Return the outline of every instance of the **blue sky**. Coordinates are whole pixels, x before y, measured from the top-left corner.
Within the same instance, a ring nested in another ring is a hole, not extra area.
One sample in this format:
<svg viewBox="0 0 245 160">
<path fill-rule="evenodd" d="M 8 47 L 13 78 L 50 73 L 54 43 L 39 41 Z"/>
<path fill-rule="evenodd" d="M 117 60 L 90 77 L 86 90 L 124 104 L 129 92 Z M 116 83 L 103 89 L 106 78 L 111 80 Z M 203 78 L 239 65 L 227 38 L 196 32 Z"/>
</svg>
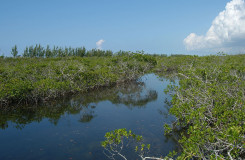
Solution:
<svg viewBox="0 0 245 160">
<path fill-rule="evenodd" d="M 135 0 L 38 0 L 1 0 L 0 7 L 0 53 L 10 57 L 10 50 L 16 44 L 21 53 L 24 47 L 32 45 L 39 44 L 46 46 L 47 44 L 52 45 L 77 47 L 84 46 L 89 49 L 98 47 L 96 44 L 99 40 L 105 40 L 98 46 L 104 49 L 109 49 L 113 51 L 125 50 L 132 51 L 143 50 L 148 53 L 171 54 L 198 54 L 213 53 L 226 48 L 223 46 L 208 46 L 209 42 L 202 44 L 197 44 L 198 40 L 206 41 L 210 37 L 205 35 L 211 27 L 213 22 L 220 12 L 224 11 L 227 4 L 231 0 Z M 245 38 L 241 37 L 240 43 L 244 42 Z M 204 46 L 204 48 L 194 47 L 197 46 Z M 232 0 L 242 2 L 244 0 Z M 242 14 L 244 10 L 240 9 Z M 190 35 L 192 33 L 196 34 Z"/>
</svg>

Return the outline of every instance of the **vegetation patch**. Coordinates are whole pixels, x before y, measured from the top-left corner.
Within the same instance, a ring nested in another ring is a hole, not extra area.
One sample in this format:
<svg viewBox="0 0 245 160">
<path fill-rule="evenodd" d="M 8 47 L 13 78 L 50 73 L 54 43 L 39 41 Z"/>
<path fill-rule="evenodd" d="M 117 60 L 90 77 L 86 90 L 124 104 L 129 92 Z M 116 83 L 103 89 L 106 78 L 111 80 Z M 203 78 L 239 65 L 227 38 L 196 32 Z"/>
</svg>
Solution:
<svg viewBox="0 0 245 160">
<path fill-rule="evenodd" d="M 18 57 L 17 46 L 13 47 L 11 54 L 16 58 L 0 57 L 0 105 L 5 106 L 18 103 L 28 103 L 44 101 L 64 96 L 70 93 L 74 93 L 83 92 L 105 86 L 109 86 L 130 81 L 136 80 L 142 75 L 148 72 L 152 71 L 160 76 L 164 76 L 170 78 L 178 78 L 179 82 L 178 86 L 170 85 L 166 91 L 172 95 L 170 113 L 176 117 L 176 121 L 172 124 L 165 124 L 165 134 L 170 134 L 175 136 L 178 131 L 179 144 L 181 145 L 182 151 L 176 155 L 174 151 L 169 157 L 177 155 L 173 158 L 180 159 L 245 159 L 245 55 L 228 55 L 220 54 L 213 56 L 208 56 L 200 57 L 196 56 L 174 55 L 170 56 L 160 55 L 148 55 L 141 53 L 134 53 L 121 51 L 115 54 L 110 51 L 92 50 L 88 51 L 84 48 L 79 48 L 75 49 L 69 48 L 64 49 L 55 47 L 51 50 L 48 45 L 46 49 L 38 45 L 27 47 L 22 57 Z M 102 145 L 109 153 L 108 157 L 114 158 L 113 155 L 118 154 L 121 158 L 126 159 L 125 154 L 119 155 L 122 143 L 132 141 L 128 139 L 131 139 L 141 143 L 138 148 L 134 148 L 140 157 L 144 160 L 144 152 L 146 147 L 148 153 L 149 147 L 140 142 L 143 139 L 137 140 L 136 135 L 125 129 L 118 129 L 106 134 L 106 139 Z M 148 159 L 158 159 L 153 156 Z"/>
<path fill-rule="evenodd" d="M 11 58 L 0 58 L 0 106 L 6 106 L 15 103 L 29 103 L 49 100 L 71 93 L 83 92 L 105 86 L 109 86 L 130 81 L 137 80 L 142 75 L 149 71 L 156 64 L 156 60 L 153 57 L 137 53 L 130 53 L 122 55 L 105 56 L 104 53 L 100 56 L 94 54 L 90 57 L 71 56 L 48 58 L 35 56 Z M 45 50 L 45 55 L 47 54 Z"/>
<path fill-rule="evenodd" d="M 178 79 L 180 84 L 169 86 L 166 92 L 172 95 L 170 113 L 176 117 L 176 121 L 172 124 L 165 124 L 164 126 L 166 135 L 177 136 L 182 151 L 178 153 L 174 151 L 164 158 L 149 157 L 148 159 L 170 159 L 172 158 L 181 160 L 186 159 L 245 159 L 245 69 L 245 55 L 228 55 L 220 54 L 213 56 L 203 56 L 205 57 L 177 55 L 168 57 L 155 55 L 157 62 L 154 72 L 160 76 Z M 124 139 L 130 137 L 129 133 L 124 130 L 116 130 L 113 132 L 108 132 L 105 136 L 106 140 L 101 144 L 105 149 L 111 151 L 121 152 L 120 148 L 114 148 L 109 145 L 113 145 L 117 147 L 121 146 Z M 138 153 L 143 160 L 145 157 Z M 115 155 L 115 152 L 109 152 L 113 155 Z M 107 139 L 112 137 L 116 139 Z"/>
<path fill-rule="evenodd" d="M 189 57 L 182 58 L 183 62 L 177 61 L 173 64 L 179 66 L 176 73 L 180 79 L 179 86 L 170 86 L 168 91 L 173 92 L 172 107 L 169 112 L 177 117 L 177 121 L 170 126 L 165 124 L 165 134 L 172 133 L 178 129 L 181 131 L 181 136 L 179 142 L 182 148 L 182 154 L 176 159 L 191 159 L 195 158 L 200 159 L 245 159 L 245 93 L 245 55 L 228 56 L 222 55 L 221 56 Z"/>
</svg>

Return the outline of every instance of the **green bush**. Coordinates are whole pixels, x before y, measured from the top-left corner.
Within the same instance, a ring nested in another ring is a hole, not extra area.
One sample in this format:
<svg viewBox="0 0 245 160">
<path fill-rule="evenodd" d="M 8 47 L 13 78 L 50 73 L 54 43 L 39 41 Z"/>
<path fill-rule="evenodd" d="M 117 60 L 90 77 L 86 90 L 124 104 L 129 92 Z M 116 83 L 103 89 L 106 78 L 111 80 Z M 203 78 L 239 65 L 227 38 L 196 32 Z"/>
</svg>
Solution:
<svg viewBox="0 0 245 160">
<path fill-rule="evenodd" d="M 238 55 L 236 56 L 219 56 L 195 57 L 187 58 L 192 61 L 190 63 L 182 62 L 178 68 L 176 73 L 180 79 L 179 86 L 170 87 L 174 94 L 172 101 L 173 106 L 170 110 L 170 113 L 176 116 L 177 120 L 172 127 L 174 132 L 174 128 L 185 129 L 181 131 L 182 135 L 179 141 L 183 149 L 181 154 L 177 159 L 190 159 L 194 158 L 203 159 L 244 159 L 245 157 L 245 107 L 245 55 Z M 166 130 L 170 133 L 169 126 L 165 125 Z"/>
<path fill-rule="evenodd" d="M 0 81 L 1 79 L 0 88 L 0 104 L 3 105 L 10 105 L 9 104 L 23 101 L 34 102 L 52 99 L 70 93 L 82 92 L 104 86 L 109 86 L 127 81 L 135 80 L 141 75 L 150 70 L 154 65 L 150 62 L 139 59 L 126 56 L 88 57 L 77 57 L 67 56 L 69 57 L 45 58 L 39 58 L 35 57 L 31 58 L 25 57 L 0 59 Z M 33 52 L 38 55 L 40 54 L 42 50 L 40 46 L 36 46 Z M 127 61 L 123 61 L 126 57 Z"/>
</svg>

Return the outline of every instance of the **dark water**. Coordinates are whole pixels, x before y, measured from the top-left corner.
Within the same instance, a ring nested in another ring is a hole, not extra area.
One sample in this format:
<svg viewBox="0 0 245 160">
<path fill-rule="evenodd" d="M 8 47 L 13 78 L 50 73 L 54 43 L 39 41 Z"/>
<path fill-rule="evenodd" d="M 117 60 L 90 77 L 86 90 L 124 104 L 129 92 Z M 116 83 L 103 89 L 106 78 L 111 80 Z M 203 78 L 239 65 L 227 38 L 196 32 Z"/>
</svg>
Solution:
<svg viewBox="0 0 245 160">
<path fill-rule="evenodd" d="M 36 159 L 47 160 L 55 159 L 66 160 L 78 160 L 95 159 L 102 160 L 107 158 L 103 153 L 103 149 L 99 143 L 104 140 L 105 133 L 112 130 L 120 128 L 125 128 L 130 129 L 137 134 L 143 135 L 145 143 L 151 143 L 151 149 L 150 156 L 156 156 L 165 155 L 170 151 L 176 148 L 177 144 L 174 140 L 163 135 L 164 131 L 163 126 L 164 123 L 170 123 L 174 117 L 164 115 L 168 113 L 165 101 L 170 99 L 169 95 L 165 95 L 163 91 L 170 82 L 167 80 L 160 81 L 153 73 L 145 76 L 137 83 L 132 83 L 111 88 L 105 88 L 82 95 L 64 99 L 44 105 L 34 106 L 19 106 L 14 109 L 0 111 L 0 160 Z M 129 156 L 134 153 L 128 153 Z"/>
</svg>

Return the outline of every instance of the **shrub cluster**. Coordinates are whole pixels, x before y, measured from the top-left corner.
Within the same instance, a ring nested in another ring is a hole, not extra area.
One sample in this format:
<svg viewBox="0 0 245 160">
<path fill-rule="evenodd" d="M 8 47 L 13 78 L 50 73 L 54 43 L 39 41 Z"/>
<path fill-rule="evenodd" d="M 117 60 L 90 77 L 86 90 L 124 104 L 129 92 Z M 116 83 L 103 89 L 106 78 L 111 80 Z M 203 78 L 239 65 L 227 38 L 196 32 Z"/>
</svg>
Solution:
<svg viewBox="0 0 245 160">
<path fill-rule="evenodd" d="M 82 92 L 85 91 L 103 86 L 110 86 L 114 84 L 135 80 L 154 66 L 154 63 L 152 58 L 145 55 L 132 54 L 127 56 L 97 57 L 68 57 L 46 58 L 0 58 L 0 104 L 1 106 L 19 102 L 33 102 L 44 101 L 58 97 L 70 93 Z M 135 58 L 140 57 L 142 58 Z"/>
<path fill-rule="evenodd" d="M 181 137 L 179 142 L 183 149 L 181 154 L 177 159 L 191 159 L 195 158 L 202 159 L 245 159 L 245 73 L 245 55 L 236 55 L 234 56 L 224 56 L 188 57 L 182 58 L 182 62 L 178 61 L 172 64 L 179 66 L 176 68 L 179 79 L 179 86 L 172 86 L 168 88 L 173 91 L 174 95 L 172 101 L 172 108 L 170 109 L 170 113 L 176 116 L 177 120 L 172 127 L 165 125 L 166 133 L 170 133 L 174 129 L 181 129 Z"/>
</svg>

